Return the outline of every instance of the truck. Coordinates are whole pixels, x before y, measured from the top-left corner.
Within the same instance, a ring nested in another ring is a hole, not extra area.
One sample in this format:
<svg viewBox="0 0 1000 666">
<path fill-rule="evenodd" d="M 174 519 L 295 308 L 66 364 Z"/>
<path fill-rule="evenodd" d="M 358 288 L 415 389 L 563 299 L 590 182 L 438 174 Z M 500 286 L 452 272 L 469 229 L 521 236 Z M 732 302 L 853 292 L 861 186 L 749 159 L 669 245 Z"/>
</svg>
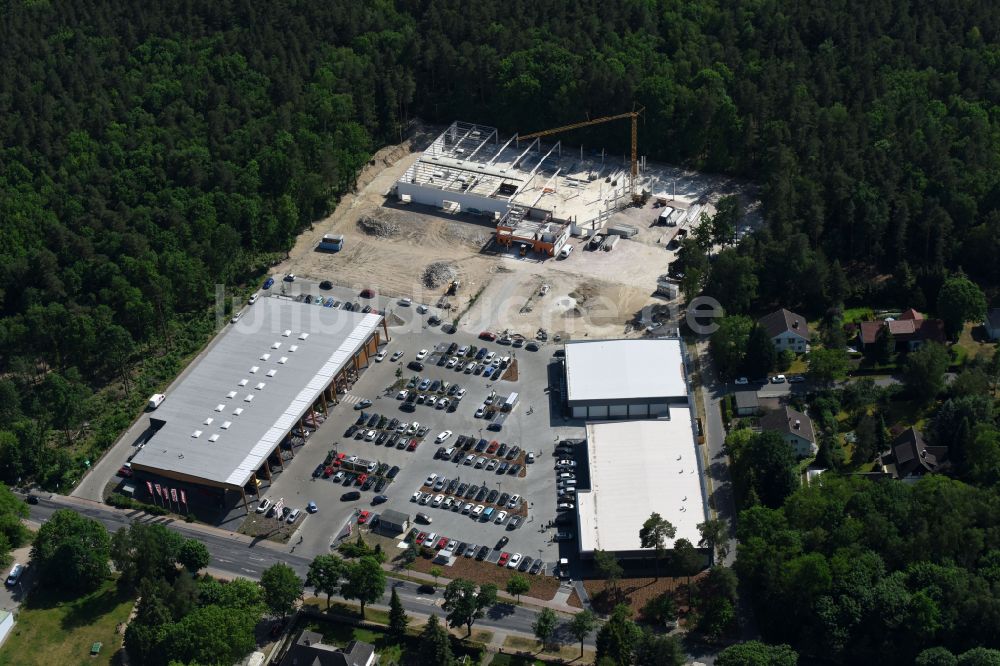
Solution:
<svg viewBox="0 0 1000 666">
<path fill-rule="evenodd" d="M 351 471 L 366 473 L 373 473 L 378 467 L 377 463 L 354 456 L 350 456 L 342 461 L 342 468 Z"/>
<path fill-rule="evenodd" d="M 509 395 L 508 395 L 501 405 L 501 411 L 506 412 L 511 412 L 516 405 L 518 401 L 518 392 L 513 392 Z"/>
<path fill-rule="evenodd" d="M 660 213 L 657 219 L 657 223 L 668 226 L 676 226 L 677 223 L 673 216 L 675 209 L 667 205 Z"/>
<path fill-rule="evenodd" d="M 164 401 L 166 396 L 163 394 L 154 394 L 149 398 L 147 407 L 150 411 L 154 410 L 160 406 Z"/>
<path fill-rule="evenodd" d="M 602 245 L 602 250 L 610 252 L 614 247 L 620 238 L 620 235 L 609 235 L 606 239 Z"/>
<path fill-rule="evenodd" d="M 601 234 L 595 234 L 590 240 L 588 246 L 591 251 L 599 249 L 604 241 L 605 236 Z"/>
<path fill-rule="evenodd" d="M 344 240 L 344 236 L 339 234 L 325 234 L 322 238 L 317 246 L 317 250 L 332 252 L 338 252 L 343 248 Z"/>
</svg>

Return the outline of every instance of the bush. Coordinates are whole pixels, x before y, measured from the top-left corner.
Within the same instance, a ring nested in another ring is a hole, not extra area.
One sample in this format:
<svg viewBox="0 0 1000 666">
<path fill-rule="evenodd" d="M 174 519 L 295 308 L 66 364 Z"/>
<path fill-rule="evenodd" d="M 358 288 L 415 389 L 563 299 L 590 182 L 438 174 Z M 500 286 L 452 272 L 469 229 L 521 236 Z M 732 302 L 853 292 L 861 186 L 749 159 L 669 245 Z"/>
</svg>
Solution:
<svg viewBox="0 0 1000 666">
<path fill-rule="evenodd" d="M 152 515 L 161 516 L 169 514 L 171 512 L 163 507 L 157 505 L 147 504 L 122 495 L 112 494 L 106 499 L 106 503 L 116 508 L 141 510 Z M 189 522 L 194 522 L 192 518 Z"/>
</svg>

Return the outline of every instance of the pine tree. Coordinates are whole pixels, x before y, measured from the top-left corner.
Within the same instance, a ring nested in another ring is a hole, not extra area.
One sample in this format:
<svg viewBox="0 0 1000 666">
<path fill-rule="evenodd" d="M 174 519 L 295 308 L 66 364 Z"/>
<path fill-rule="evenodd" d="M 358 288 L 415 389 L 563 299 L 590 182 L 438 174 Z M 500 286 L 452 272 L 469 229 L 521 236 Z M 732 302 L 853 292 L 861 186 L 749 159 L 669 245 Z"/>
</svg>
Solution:
<svg viewBox="0 0 1000 666">
<path fill-rule="evenodd" d="M 396 588 L 393 588 L 391 593 L 389 617 L 389 632 L 395 636 L 400 637 L 405 635 L 407 626 L 409 619 L 404 609 L 397 592 Z"/>
<path fill-rule="evenodd" d="M 436 615 L 431 616 L 420 638 L 420 648 L 416 654 L 418 666 L 453 666 L 456 662 L 451 649 L 449 634 L 439 621 Z"/>
</svg>

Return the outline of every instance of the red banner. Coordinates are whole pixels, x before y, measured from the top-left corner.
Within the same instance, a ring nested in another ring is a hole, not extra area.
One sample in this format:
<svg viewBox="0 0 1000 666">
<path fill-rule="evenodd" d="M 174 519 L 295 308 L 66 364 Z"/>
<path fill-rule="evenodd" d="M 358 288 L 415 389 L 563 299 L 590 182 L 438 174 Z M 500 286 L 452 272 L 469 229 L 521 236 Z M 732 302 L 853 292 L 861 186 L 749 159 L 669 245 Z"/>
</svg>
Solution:
<svg viewBox="0 0 1000 666">
<path fill-rule="evenodd" d="M 161 487 L 159 483 L 155 484 L 155 495 L 158 496 L 162 496 Z"/>
<path fill-rule="evenodd" d="M 162 488 L 162 494 L 163 498 L 165 501 L 169 501 L 169 494 L 168 490 L 164 485 Z"/>
<path fill-rule="evenodd" d="M 146 485 L 150 495 L 152 496 L 154 493 L 153 485 L 150 481 L 146 481 Z"/>
<path fill-rule="evenodd" d="M 172 501 L 176 503 L 178 501 L 176 488 L 175 490 L 173 487 L 170 491 Z"/>
<path fill-rule="evenodd" d="M 182 489 L 180 490 L 180 494 L 181 502 L 185 504 L 187 504 L 185 491 Z"/>
</svg>

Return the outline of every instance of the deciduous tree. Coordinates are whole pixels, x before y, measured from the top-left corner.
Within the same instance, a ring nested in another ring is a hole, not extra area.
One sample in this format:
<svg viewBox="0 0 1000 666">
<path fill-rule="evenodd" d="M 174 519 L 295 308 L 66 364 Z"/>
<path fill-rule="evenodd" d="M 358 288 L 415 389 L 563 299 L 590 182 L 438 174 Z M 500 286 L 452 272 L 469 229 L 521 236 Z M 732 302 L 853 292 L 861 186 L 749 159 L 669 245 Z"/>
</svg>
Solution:
<svg viewBox="0 0 1000 666">
<path fill-rule="evenodd" d="M 515 573 L 510 576 L 506 585 L 506 592 L 516 597 L 519 604 L 521 594 L 527 593 L 530 589 L 530 583 L 526 577 Z"/>
<path fill-rule="evenodd" d="M 541 610 L 532 626 L 534 634 L 538 640 L 541 648 L 544 648 L 548 641 L 555 632 L 558 622 L 558 618 L 553 610 L 547 607 Z"/>
<path fill-rule="evenodd" d="M 314 558 L 310 564 L 305 583 L 307 587 L 312 587 L 317 594 L 326 594 L 327 607 L 329 610 L 331 597 L 340 589 L 341 582 L 349 566 L 341 558 L 331 554 L 321 554 Z"/>
<path fill-rule="evenodd" d="M 497 586 L 490 584 L 484 584 L 478 587 L 474 582 L 459 578 L 451 581 L 445 588 L 443 608 L 447 613 L 448 624 L 452 627 L 467 626 L 467 635 L 471 635 L 471 629 L 475 621 L 483 617 L 486 609 L 496 603 Z"/>
<path fill-rule="evenodd" d="M 283 563 L 278 563 L 264 570 L 261 576 L 260 584 L 264 593 L 264 600 L 267 606 L 274 615 L 285 616 L 292 612 L 296 603 L 303 597 L 303 582 L 291 567 Z"/>
<path fill-rule="evenodd" d="M 654 548 L 656 553 L 657 575 L 658 580 L 659 563 L 666 553 L 666 539 L 673 539 L 676 533 L 676 528 L 658 513 L 653 512 L 640 529 L 640 547 L 645 548 Z"/>
<path fill-rule="evenodd" d="M 588 609 L 583 609 L 575 614 L 569 624 L 569 632 L 580 643 L 581 659 L 584 653 L 584 643 L 586 639 L 594 630 L 597 624 L 596 618 L 592 611 Z"/>
<path fill-rule="evenodd" d="M 381 599 L 384 594 L 386 583 L 386 574 L 378 560 L 370 556 L 366 556 L 349 565 L 346 572 L 346 579 L 341 587 L 341 594 L 346 599 L 356 599 L 360 602 L 362 620 L 365 616 L 365 608 L 368 603 L 372 603 Z"/>
<path fill-rule="evenodd" d="M 39 566 L 41 573 L 40 580 L 45 584 L 78 592 L 84 592 L 96 589 L 110 574 L 108 563 L 110 556 L 110 538 L 105 527 L 96 521 L 71 510 L 58 510 L 39 529 L 32 547 L 31 560 Z"/>
</svg>

